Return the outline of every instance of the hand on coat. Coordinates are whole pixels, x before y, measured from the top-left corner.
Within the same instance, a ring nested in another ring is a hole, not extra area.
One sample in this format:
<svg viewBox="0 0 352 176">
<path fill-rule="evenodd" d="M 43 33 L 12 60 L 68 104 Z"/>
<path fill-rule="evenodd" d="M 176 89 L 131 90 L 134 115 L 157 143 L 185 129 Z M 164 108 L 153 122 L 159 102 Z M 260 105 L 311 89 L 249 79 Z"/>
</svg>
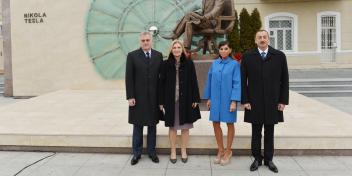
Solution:
<svg viewBox="0 0 352 176">
<path fill-rule="evenodd" d="M 285 104 L 283 104 L 279 103 L 278 105 L 278 109 L 279 111 L 283 111 L 285 107 Z"/>
<path fill-rule="evenodd" d="M 250 110 L 251 110 L 251 106 L 250 103 L 245 103 L 244 106 L 245 109 Z"/>
<path fill-rule="evenodd" d="M 130 99 L 128 99 L 129 106 L 135 106 L 136 102 L 134 98 Z"/>
<path fill-rule="evenodd" d="M 198 104 L 199 103 L 194 102 L 196 103 L 192 103 L 192 108 L 196 108 Z"/>
<path fill-rule="evenodd" d="M 206 104 L 208 109 L 210 110 L 211 105 L 211 101 L 209 99 Z"/>
<path fill-rule="evenodd" d="M 164 112 L 162 113 L 165 114 L 165 110 L 163 106 L 164 105 L 159 105 L 160 111 Z"/>
<path fill-rule="evenodd" d="M 230 107 L 230 112 L 234 112 L 237 106 L 237 102 L 236 101 L 232 101 Z"/>
</svg>

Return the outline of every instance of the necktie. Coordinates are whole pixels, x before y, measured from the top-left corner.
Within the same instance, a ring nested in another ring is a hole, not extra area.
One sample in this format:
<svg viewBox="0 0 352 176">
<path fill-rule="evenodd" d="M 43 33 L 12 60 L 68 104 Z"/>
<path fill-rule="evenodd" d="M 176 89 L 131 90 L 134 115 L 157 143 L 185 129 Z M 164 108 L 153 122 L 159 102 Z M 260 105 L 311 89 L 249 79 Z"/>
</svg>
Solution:
<svg viewBox="0 0 352 176">
<path fill-rule="evenodd" d="M 261 54 L 262 59 L 265 60 L 266 56 L 266 54 L 267 53 L 263 52 Z"/>
<path fill-rule="evenodd" d="M 148 52 L 146 52 L 146 59 L 149 59 L 150 57 L 150 53 Z"/>
</svg>

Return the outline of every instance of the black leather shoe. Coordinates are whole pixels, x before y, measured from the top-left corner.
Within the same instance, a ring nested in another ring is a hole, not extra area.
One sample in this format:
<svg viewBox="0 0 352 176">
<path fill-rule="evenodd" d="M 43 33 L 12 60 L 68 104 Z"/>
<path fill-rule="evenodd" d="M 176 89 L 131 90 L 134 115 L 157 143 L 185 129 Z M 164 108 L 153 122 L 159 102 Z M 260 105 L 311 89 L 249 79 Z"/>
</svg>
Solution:
<svg viewBox="0 0 352 176">
<path fill-rule="evenodd" d="M 256 171 L 259 167 L 260 166 L 262 165 L 262 162 L 257 160 L 254 160 L 250 167 L 250 171 Z"/>
<path fill-rule="evenodd" d="M 271 161 L 266 162 L 264 163 L 267 167 L 268 165 L 269 170 L 270 170 L 275 173 L 278 173 L 278 169 L 275 164 Z"/>
<path fill-rule="evenodd" d="M 181 160 L 183 163 L 187 163 L 188 159 L 188 157 L 184 158 L 181 158 Z"/>
<path fill-rule="evenodd" d="M 131 165 L 134 165 L 138 163 L 138 162 L 141 158 L 141 156 L 133 156 L 133 158 L 131 160 Z"/>
<path fill-rule="evenodd" d="M 151 162 L 158 163 L 159 163 L 159 159 L 157 155 L 149 155 L 149 158 L 153 161 Z"/>
</svg>

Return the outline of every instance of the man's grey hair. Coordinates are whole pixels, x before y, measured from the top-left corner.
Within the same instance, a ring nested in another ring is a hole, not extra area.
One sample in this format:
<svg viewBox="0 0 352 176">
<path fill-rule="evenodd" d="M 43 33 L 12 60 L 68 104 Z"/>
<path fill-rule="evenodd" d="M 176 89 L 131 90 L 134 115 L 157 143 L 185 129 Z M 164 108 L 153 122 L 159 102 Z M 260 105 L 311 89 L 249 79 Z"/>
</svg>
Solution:
<svg viewBox="0 0 352 176">
<path fill-rule="evenodd" d="M 146 31 L 140 33 L 140 37 L 143 36 L 149 35 L 152 39 L 152 34 L 150 32 Z"/>
</svg>

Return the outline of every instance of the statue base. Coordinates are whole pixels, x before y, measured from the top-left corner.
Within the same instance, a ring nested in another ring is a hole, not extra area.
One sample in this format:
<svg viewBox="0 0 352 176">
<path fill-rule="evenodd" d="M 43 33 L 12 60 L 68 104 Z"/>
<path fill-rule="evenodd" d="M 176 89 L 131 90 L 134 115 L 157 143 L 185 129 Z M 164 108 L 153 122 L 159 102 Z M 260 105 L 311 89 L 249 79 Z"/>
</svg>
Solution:
<svg viewBox="0 0 352 176">
<path fill-rule="evenodd" d="M 197 53 L 195 54 L 193 54 L 193 52 L 191 57 L 194 62 L 197 76 L 199 89 L 200 95 L 202 99 L 204 92 L 204 88 L 207 80 L 208 74 L 209 69 L 212 63 L 218 56 L 217 54 L 213 54 L 199 55 Z"/>
<path fill-rule="evenodd" d="M 190 54 L 190 58 L 195 61 L 201 61 L 210 60 L 212 61 L 219 57 L 219 55 L 217 54 L 200 54 L 197 52 L 193 52 Z"/>
</svg>

